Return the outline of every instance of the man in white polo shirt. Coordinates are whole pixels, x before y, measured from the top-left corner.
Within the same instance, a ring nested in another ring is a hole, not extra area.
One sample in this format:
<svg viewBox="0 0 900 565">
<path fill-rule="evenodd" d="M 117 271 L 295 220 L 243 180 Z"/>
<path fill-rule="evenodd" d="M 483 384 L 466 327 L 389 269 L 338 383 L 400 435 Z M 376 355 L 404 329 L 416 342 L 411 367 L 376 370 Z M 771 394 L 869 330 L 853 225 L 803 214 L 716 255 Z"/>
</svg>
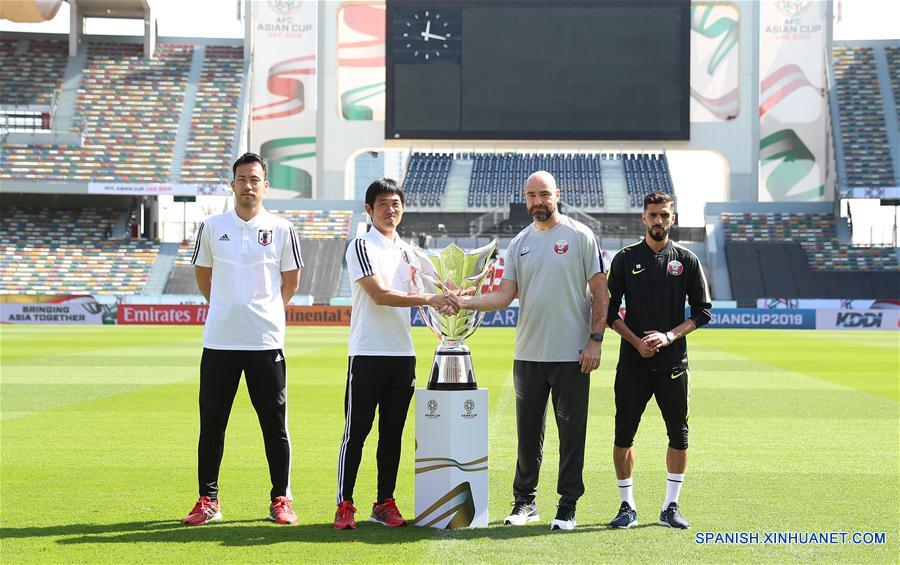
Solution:
<svg viewBox="0 0 900 565">
<path fill-rule="evenodd" d="M 210 304 L 204 330 L 199 392 L 200 428 L 198 451 L 199 501 L 181 523 L 198 526 L 222 517 L 218 495 L 218 475 L 223 453 L 225 431 L 242 372 L 262 430 L 272 486 L 268 519 L 280 524 L 294 524 L 297 519 L 291 507 L 290 480 L 291 449 L 287 429 L 286 368 L 284 352 L 286 306 L 298 288 L 302 260 L 296 234 L 291 223 L 265 210 L 261 203 L 268 189 L 266 162 L 258 155 L 248 152 L 234 162 L 231 186 L 235 194 L 235 208 L 229 212 L 208 218 L 200 227 L 192 260 L 199 289 Z"/>
<path fill-rule="evenodd" d="M 413 249 L 396 234 L 404 209 L 404 194 L 395 181 L 381 178 L 367 188 L 364 211 L 372 218 L 372 229 L 351 241 L 346 252 L 346 260 L 352 282 L 352 310 L 349 346 L 349 358 L 345 398 L 345 427 L 339 452 L 337 506 L 333 528 L 338 529 L 356 529 L 353 492 L 365 440 L 372 426 L 377 406 L 379 413 L 379 435 L 377 453 L 377 494 L 370 520 L 387 526 L 405 526 L 406 522 L 397 508 L 394 493 L 401 451 L 402 433 L 415 385 L 415 354 L 410 333 L 410 306 L 428 305 L 448 313 L 456 311 L 448 298 L 440 294 L 424 294 L 410 291 L 413 269 L 419 267 Z"/>
</svg>

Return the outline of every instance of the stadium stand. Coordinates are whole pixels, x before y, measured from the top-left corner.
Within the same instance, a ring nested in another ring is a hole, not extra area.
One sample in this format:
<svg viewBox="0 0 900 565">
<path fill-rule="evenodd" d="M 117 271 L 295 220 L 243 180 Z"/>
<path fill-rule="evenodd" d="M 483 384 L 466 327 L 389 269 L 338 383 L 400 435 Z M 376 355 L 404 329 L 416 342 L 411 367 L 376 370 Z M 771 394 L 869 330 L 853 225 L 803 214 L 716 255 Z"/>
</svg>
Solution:
<svg viewBox="0 0 900 565">
<path fill-rule="evenodd" d="M 163 294 L 185 295 L 194 295 L 198 294 L 198 290 L 193 266 L 191 264 L 192 255 L 195 247 L 196 239 L 184 241 L 180 244 L 173 267 L 168 280 L 165 285 Z"/>
<path fill-rule="evenodd" d="M 144 59 L 141 44 L 91 40 L 86 46 L 86 59 L 80 82 L 75 112 L 75 130 L 82 133 L 83 144 L 79 146 L 5 144 L 0 152 L 0 179 L 65 181 L 168 182 L 179 122 L 184 110 L 184 99 L 195 46 L 190 44 L 158 44 L 153 59 Z M 244 78 L 243 47 L 229 45 L 207 45 L 205 52 L 179 179 L 182 183 L 203 184 L 220 184 L 226 176 L 233 156 L 235 135 L 240 113 L 234 110 L 239 106 Z M 66 68 L 68 47 L 65 41 L 29 39 L 3 39 L 0 43 L 4 64 L 0 69 L 0 104 L 50 105 Z"/>
<path fill-rule="evenodd" d="M 761 297 L 784 296 L 803 298 L 843 298 L 849 296 L 861 298 L 877 298 L 892 297 L 896 294 L 899 269 L 894 248 L 849 246 L 837 240 L 834 215 L 748 212 L 744 213 L 722 213 L 721 218 L 726 240 L 726 253 L 733 298 L 740 300 L 754 300 Z"/>
<path fill-rule="evenodd" d="M 736 242 L 769 242 L 800 243 L 807 254 L 806 261 L 811 269 L 826 271 L 863 271 L 894 270 L 898 269 L 894 248 L 853 246 L 840 243 L 837 238 L 834 216 L 822 214 L 752 213 L 723 213 L 722 217 L 726 240 Z"/>
<path fill-rule="evenodd" d="M 273 212 L 287 219 L 293 223 L 300 241 L 301 251 L 305 262 L 315 257 L 315 268 L 305 271 L 301 277 L 301 282 L 297 294 L 313 296 L 315 304 L 328 304 L 331 298 L 338 295 L 345 247 L 350 234 L 351 221 L 353 213 L 349 210 L 278 210 Z M 197 294 L 194 270 L 190 263 L 194 249 L 195 241 L 186 241 L 180 245 L 174 267 L 165 288 L 164 294 Z"/>
<path fill-rule="evenodd" d="M 194 105 L 191 123 L 191 131 L 182 168 L 181 179 L 182 183 L 220 183 L 226 181 L 233 157 L 233 146 L 243 79 L 243 48 L 238 46 L 221 46 L 211 45 L 206 47 L 200 83 Z"/>
<path fill-rule="evenodd" d="M 406 206 L 435 207 L 441 206 L 446 183 L 452 160 L 452 156 L 448 154 L 431 154 L 414 152 L 410 157 L 403 183 L 403 187 L 406 194 Z"/>
<path fill-rule="evenodd" d="M 10 145 L 5 146 L 6 160 L 0 178 L 76 181 L 167 182 L 193 47 L 189 45 L 175 44 L 159 44 L 154 59 L 144 59 L 140 44 L 88 43 L 86 66 L 79 89 L 78 106 L 85 138 L 82 147 Z"/>
<path fill-rule="evenodd" d="M 55 94 L 60 88 L 67 62 L 68 52 L 68 45 L 66 41 L 36 39 L 32 40 L 0 39 L 0 58 L 3 62 L 0 72 L 0 105 L 9 106 L 34 105 L 51 105 Z"/>
<path fill-rule="evenodd" d="M 816 298 L 831 298 L 836 299 L 848 297 L 878 299 L 896 296 L 898 285 L 897 270 L 839 271 L 812 270 L 806 261 L 807 251 L 799 243 L 768 243 L 726 242 L 726 252 L 732 294 L 732 298 L 749 307 L 754 307 L 758 298 L 773 297 Z"/>
<path fill-rule="evenodd" d="M 900 105 L 900 46 L 887 46 L 885 50 L 889 70 L 891 86 L 891 90 L 893 94 L 895 105 Z M 898 128 L 900 128 L 900 113 L 898 113 Z"/>
<path fill-rule="evenodd" d="M 655 191 L 663 191 L 670 194 L 674 193 L 666 154 L 622 154 L 622 161 L 624 168 L 629 201 L 629 206 L 639 208 L 643 207 L 643 199 L 646 194 Z"/>
<path fill-rule="evenodd" d="M 341 274 L 344 261 L 344 254 L 347 242 L 340 239 L 301 239 L 300 244 L 305 263 L 314 260 L 315 268 L 305 269 L 301 277 L 300 285 L 297 294 L 313 296 L 314 304 L 329 304 L 331 299 L 339 294 Z"/>
<path fill-rule="evenodd" d="M 453 161 L 468 161 L 472 163 L 466 200 L 466 208 L 488 210 L 507 207 L 510 203 L 523 203 L 522 187 L 528 176 L 536 170 L 545 170 L 553 174 L 562 193 L 564 202 L 575 207 L 597 210 L 606 206 L 601 164 L 607 163 L 622 167 L 627 187 L 629 208 L 641 208 L 644 194 L 654 190 L 674 191 L 667 159 L 664 153 L 652 154 L 548 153 L 442 153 L 432 154 L 413 152 L 410 157 L 403 186 L 407 193 L 407 206 L 413 208 L 439 208 L 443 205 L 448 175 Z"/>
<path fill-rule="evenodd" d="M 87 208 L 76 210 L 66 210 L 3 208 L 4 218 L 0 230 L 0 292 L 23 294 L 76 294 L 111 295 L 132 294 L 142 289 L 158 252 L 158 244 L 141 240 L 105 240 L 103 228 L 116 222 L 118 212 Z"/>
<path fill-rule="evenodd" d="M 894 186 L 894 178 L 890 154 L 890 147 L 884 124 L 881 95 L 879 90 L 878 77 L 872 49 L 866 47 L 836 45 L 833 49 L 833 61 L 836 91 L 840 120 L 840 134 L 845 157 L 846 179 L 848 188 Z M 896 85 L 897 79 L 896 72 L 892 71 L 892 80 Z M 894 86 L 895 100 L 898 90 Z"/>
<path fill-rule="evenodd" d="M 353 212 L 349 210 L 332 210 L 328 211 L 316 210 L 278 210 L 273 212 L 293 223 L 300 239 L 336 239 L 345 240 L 349 238 Z"/>
<path fill-rule="evenodd" d="M 485 208 L 504 207 L 510 203 L 523 202 L 522 188 L 527 177 L 536 170 L 545 170 L 554 175 L 560 190 L 564 192 L 566 201 L 578 207 L 602 207 L 604 203 L 600 167 L 601 156 L 597 154 L 522 154 L 476 153 L 471 155 L 474 162 L 467 203 L 470 207 Z"/>
</svg>

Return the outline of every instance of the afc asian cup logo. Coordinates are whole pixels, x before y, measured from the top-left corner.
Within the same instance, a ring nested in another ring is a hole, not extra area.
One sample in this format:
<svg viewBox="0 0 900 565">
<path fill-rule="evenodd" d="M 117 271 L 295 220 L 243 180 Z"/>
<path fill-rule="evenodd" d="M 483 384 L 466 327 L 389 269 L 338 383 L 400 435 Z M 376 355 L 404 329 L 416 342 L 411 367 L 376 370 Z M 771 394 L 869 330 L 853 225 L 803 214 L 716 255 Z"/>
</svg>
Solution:
<svg viewBox="0 0 900 565">
<path fill-rule="evenodd" d="M 680 276 L 684 270 L 682 263 L 676 260 L 673 260 L 668 263 L 667 268 L 668 273 L 674 276 Z"/>
<path fill-rule="evenodd" d="M 811 0 L 778 0 L 775 4 L 779 11 L 786 16 L 790 18 L 796 17 L 805 12 L 809 7 L 811 3 Z"/>
<path fill-rule="evenodd" d="M 471 399 L 467 399 L 464 403 L 463 407 L 465 411 L 462 415 L 462 418 L 467 419 L 471 419 L 477 416 L 477 413 L 474 413 L 475 407 L 475 401 Z"/>
<path fill-rule="evenodd" d="M 263 246 L 267 246 L 271 244 L 272 240 L 272 230 L 258 230 L 258 243 Z"/>
<path fill-rule="evenodd" d="M 440 414 L 437 413 L 438 405 L 437 401 L 434 399 L 429 399 L 426 405 L 427 411 L 425 414 L 425 418 L 434 419 L 440 417 Z"/>
<path fill-rule="evenodd" d="M 555 243 L 554 248 L 554 252 L 557 254 L 564 254 L 569 250 L 569 245 L 567 241 L 563 240 L 560 240 Z"/>
<path fill-rule="evenodd" d="M 302 0 L 269 0 L 268 3 L 269 7 L 276 13 L 283 16 L 289 15 L 298 11 L 302 3 Z"/>
</svg>

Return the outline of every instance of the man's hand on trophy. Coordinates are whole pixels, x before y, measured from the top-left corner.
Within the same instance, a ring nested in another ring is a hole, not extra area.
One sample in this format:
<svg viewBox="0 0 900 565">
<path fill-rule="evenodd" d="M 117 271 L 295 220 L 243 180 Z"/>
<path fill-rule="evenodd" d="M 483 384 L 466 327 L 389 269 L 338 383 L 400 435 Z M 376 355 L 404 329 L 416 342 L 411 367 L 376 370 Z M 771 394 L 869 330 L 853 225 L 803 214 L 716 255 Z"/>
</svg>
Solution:
<svg viewBox="0 0 900 565">
<path fill-rule="evenodd" d="M 434 294 L 427 299 L 428 305 L 444 315 L 451 315 L 456 314 L 459 310 L 459 308 L 453 299 L 451 294 Z"/>
<path fill-rule="evenodd" d="M 447 298 L 452 302 L 458 311 L 464 309 L 468 309 L 468 305 L 470 301 L 470 297 L 465 295 L 465 293 L 461 295 L 455 292 L 450 293 L 446 294 Z"/>
<path fill-rule="evenodd" d="M 580 360 L 582 373 L 587 374 L 598 368 L 600 364 L 602 343 L 591 339 L 590 338 L 582 351 Z"/>
<path fill-rule="evenodd" d="M 476 293 L 478 289 L 474 286 L 470 286 L 470 287 L 457 293 L 461 296 L 474 296 Z"/>
</svg>

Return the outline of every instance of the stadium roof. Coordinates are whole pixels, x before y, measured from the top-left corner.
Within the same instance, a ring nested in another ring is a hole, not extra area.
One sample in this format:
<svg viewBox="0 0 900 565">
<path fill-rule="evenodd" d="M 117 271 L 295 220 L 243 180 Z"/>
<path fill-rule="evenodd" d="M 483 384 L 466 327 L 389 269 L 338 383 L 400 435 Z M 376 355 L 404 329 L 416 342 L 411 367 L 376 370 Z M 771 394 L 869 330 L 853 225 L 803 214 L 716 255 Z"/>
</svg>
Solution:
<svg viewBox="0 0 900 565">
<path fill-rule="evenodd" d="M 69 0 L 70 4 L 77 5 L 80 14 L 86 17 L 109 18 L 138 19 L 143 19 L 145 14 L 150 11 L 149 0 Z"/>
</svg>

